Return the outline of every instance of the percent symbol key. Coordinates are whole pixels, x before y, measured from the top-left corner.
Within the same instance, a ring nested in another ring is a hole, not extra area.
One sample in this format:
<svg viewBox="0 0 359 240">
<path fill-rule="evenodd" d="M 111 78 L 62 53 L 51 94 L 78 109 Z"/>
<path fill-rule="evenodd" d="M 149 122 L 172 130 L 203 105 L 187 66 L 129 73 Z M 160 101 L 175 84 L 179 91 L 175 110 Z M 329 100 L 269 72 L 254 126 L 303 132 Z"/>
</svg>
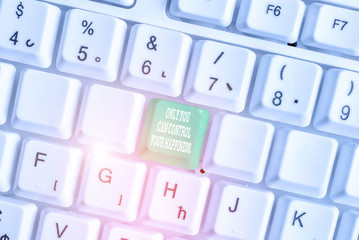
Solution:
<svg viewBox="0 0 359 240">
<path fill-rule="evenodd" d="M 90 26 L 92 26 L 93 22 L 88 23 L 88 21 L 87 20 L 83 20 L 82 22 L 82 26 L 84 29 L 83 34 L 93 35 L 94 33 L 94 29 Z"/>
<path fill-rule="evenodd" d="M 116 80 L 120 62 L 120 58 L 122 50 L 127 26 L 125 22 L 119 19 L 109 16 L 77 9 L 71 9 L 66 14 L 64 25 L 56 66 L 60 71 L 65 72 L 109 82 Z"/>
</svg>

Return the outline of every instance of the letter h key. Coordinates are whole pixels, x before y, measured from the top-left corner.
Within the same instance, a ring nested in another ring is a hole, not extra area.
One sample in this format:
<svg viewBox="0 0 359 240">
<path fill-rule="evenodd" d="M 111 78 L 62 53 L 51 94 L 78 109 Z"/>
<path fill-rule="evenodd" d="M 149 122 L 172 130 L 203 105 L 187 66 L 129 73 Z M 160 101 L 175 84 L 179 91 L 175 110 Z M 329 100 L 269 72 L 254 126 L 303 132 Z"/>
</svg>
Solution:
<svg viewBox="0 0 359 240">
<path fill-rule="evenodd" d="M 181 172 L 161 167 L 153 167 L 150 172 L 148 184 L 146 190 L 141 216 L 145 224 L 190 235 L 196 235 L 199 230 L 202 218 L 204 207 L 206 203 L 210 180 L 206 177 L 198 176 L 194 174 Z"/>
</svg>

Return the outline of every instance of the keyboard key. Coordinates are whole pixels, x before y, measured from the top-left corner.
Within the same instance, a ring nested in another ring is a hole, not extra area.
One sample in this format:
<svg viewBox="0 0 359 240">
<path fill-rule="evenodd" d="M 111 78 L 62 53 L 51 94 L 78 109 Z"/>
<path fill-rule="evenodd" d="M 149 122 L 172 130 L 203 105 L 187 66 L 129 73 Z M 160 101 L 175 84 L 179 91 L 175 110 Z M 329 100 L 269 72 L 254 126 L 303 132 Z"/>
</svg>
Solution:
<svg viewBox="0 0 359 240">
<path fill-rule="evenodd" d="M 69 139 L 72 135 L 73 126 L 78 104 L 78 100 L 80 95 L 81 83 L 75 79 L 53 74 L 30 69 L 23 71 L 20 80 L 17 91 L 14 109 L 11 122 L 13 127 L 19 129 L 45 135 L 63 139 Z"/>
<path fill-rule="evenodd" d="M 359 190 L 357 186 L 357 182 L 359 181 L 359 146 L 355 144 L 350 143 L 346 143 L 341 146 L 340 154 L 338 159 L 335 173 L 330 194 L 331 199 L 336 202 L 343 204 L 359 207 Z"/>
<path fill-rule="evenodd" d="M 207 172 L 250 182 L 258 183 L 262 180 L 271 144 L 274 128 L 271 124 L 224 113 L 218 113 L 212 120 L 211 130 L 208 139 L 202 167 Z"/>
<path fill-rule="evenodd" d="M 183 81 L 185 76 L 192 41 L 190 37 L 182 33 L 142 24 L 139 24 L 132 27 L 128 42 L 124 64 L 122 71 L 121 80 L 122 84 L 126 86 L 136 88 L 170 96 L 176 97 L 180 95 L 182 88 Z"/>
<path fill-rule="evenodd" d="M 144 182 L 146 175 L 146 165 L 139 162 L 125 160 L 120 158 L 116 158 L 100 153 L 95 153 L 93 156 L 86 160 L 86 166 L 78 199 L 78 205 L 79 209 L 93 214 L 104 215 L 124 221 L 134 221 L 137 216 L 137 212 L 142 192 Z"/>
<path fill-rule="evenodd" d="M 39 222 L 37 233 L 36 240 L 61 239 L 70 239 L 93 240 L 97 240 L 101 224 L 99 220 L 91 217 L 82 216 L 71 212 L 67 212 L 51 208 L 47 208 L 42 210 Z"/>
<path fill-rule="evenodd" d="M 82 151 L 78 148 L 59 145 L 58 143 L 54 143 L 46 142 L 34 139 L 28 138 L 23 143 L 20 155 L 18 169 L 14 189 L 15 194 L 22 197 L 48 203 L 64 207 L 68 207 L 72 204 L 82 160 Z"/>
<path fill-rule="evenodd" d="M 145 231 L 139 228 L 135 228 L 130 226 L 123 225 L 115 223 L 109 223 L 105 225 L 103 233 L 102 240 L 163 240 L 164 238 L 162 234 L 160 233 L 149 231 Z"/>
<path fill-rule="evenodd" d="M 321 0 L 321 2 L 325 3 L 334 4 L 332 5 L 337 5 L 350 8 L 359 9 L 359 2 L 356 0 Z"/>
<path fill-rule="evenodd" d="M 254 116 L 287 123 L 304 127 L 310 123 L 318 92 L 322 73 L 321 67 L 315 64 L 291 58 L 275 55 L 264 55 L 261 59 L 250 104 L 249 111 Z"/>
<path fill-rule="evenodd" d="M 6 197 L 0 196 L 0 239 L 5 240 L 21 239 L 22 240 L 31 240 L 37 212 L 37 207 L 35 204 Z"/>
<path fill-rule="evenodd" d="M 359 27 L 358 29 L 359 14 L 357 11 L 336 7 L 319 3 L 314 3 L 309 6 L 305 23 L 303 29 L 301 40 L 305 45 L 313 47 L 336 51 L 338 52 L 355 56 L 359 56 Z"/>
<path fill-rule="evenodd" d="M 244 109 L 247 97 L 247 94 L 252 76 L 256 56 L 252 51 L 238 47 L 210 41 L 201 40 L 196 42 L 192 56 L 189 72 L 184 92 L 184 98 L 190 102 L 210 106 L 235 112 L 240 112 Z"/>
<path fill-rule="evenodd" d="M 101 85 L 92 85 L 87 90 L 84 96 L 82 110 L 77 128 L 77 138 L 79 142 L 91 145 L 97 148 L 104 148 L 127 154 L 134 152 L 136 146 L 138 134 L 142 118 L 145 100 L 144 95 Z"/>
<path fill-rule="evenodd" d="M 150 172 L 149 178 L 143 203 L 141 215 L 145 224 L 180 233 L 190 235 L 196 235 L 199 230 L 210 184 L 209 178 L 188 173 L 172 170 L 160 167 L 153 167 Z"/>
<path fill-rule="evenodd" d="M 207 239 L 254 239 L 259 240 L 264 239 L 274 199 L 273 193 L 262 190 L 258 190 L 244 186 L 236 185 L 228 182 L 220 181 L 221 182 L 216 182 L 213 188 L 212 195 L 204 227 L 204 230 L 210 238 Z"/>
<path fill-rule="evenodd" d="M 195 1 L 191 0 L 175 0 L 171 1 L 170 10 L 171 14 L 178 17 L 190 19 L 196 21 L 204 22 L 224 27 L 231 25 L 233 14 L 235 8 L 236 2 L 235 0 L 210 0 L 212 1 L 204 0 L 199 0 Z"/>
<path fill-rule="evenodd" d="M 335 157 L 338 144 L 336 140 L 326 137 L 304 132 L 288 129 L 280 129 L 277 133 L 274 141 L 267 171 L 266 180 L 267 185 L 273 188 L 318 198 L 323 198 L 326 193 Z"/>
<path fill-rule="evenodd" d="M 345 239 L 351 240 L 355 240 L 359 239 L 359 212 L 355 211 L 346 211 L 342 215 L 336 240 Z"/>
<path fill-rule="evenodd" d="M 303 17 L 305 10 L 305 5 L 302 1 L 298 0 L 283 1 L 279 0 L 242 0 L 239 11 L 236 26 L 239 31 L 251 34 L 275 39 L 281 41 L 292 43 L 297 41 L 302 22 Z"/>
<path fill-rule="evenodd" d="M 20 136 L 18 134 L 0 130 L 0 192 L 6 192 L 10 190 L 13 179 L 13 175 L 16 165 L 20 140 Z"/>
<path fill-rule="evenodd" d="M 111 82 L 117 80 L 118 71 L 120 64 L 121 55 L 127 27 L 124 21 L 112 17 L 76 9 L 72 9 L 67 12 L 64 24 L 56 65 L 59 70 L 65 72 Z"/>
<path fill-rule="evenodd" d="M 286 239 L 296 240 L 311 239 L 332 240 L 334 233 L 339 212 L 337 208 L 328 205 L 313 203 L 312 202 L 288 196 L 283 196 L 278 199 L 275 211 L 272 225 L 269 237 L 269 240 L 288 240 Z"/>
<path fill-rule="evenodd" d="M 357 101 L 359 94 L 358 88 L 359 86 L 359 73 L 336 69 L 330 69 L 326 73 L 321 92 L 313 124 L 319 130 L 333 133 L 347 136 L 355 138 L 359 138 L 358 126 L 359 116 L 359 108 Z"/>
<path fill-rule="evenodd" d="M 129 7 L 133 5 L 134 5 L 135 1 L 136 0 L 103 0 L 101 1 L 113 3 L 126 7 Z"/>
<path fill-rule="evenodd" d="M 189 169 L 194 169 L 198 166 L 209 119 L 209 113 L 207 110 L 183 104 L 157 99 L 152 99 L 149 104 L 142 134 L 139 150 L 139 154 L 142 158 L 162 163 L 181 167 Z"/>
<path fill-rule="evenodd" d="M 17 1 L 9 0 L 4 0 L 0 2 L 0 47 L 1 57 L 8 60 L 15 61 L 40 67 L 45 68 L 49 67 L 51 64 L 56 37 L 61 13 L 59 8 L 43 2 L 28 0 Z"/>
<path fill-rule="evenodd" d="M 15 74 L 16 70 L 14 66 L 6 63 L 1 63 L 0 61 L 0 124 L 4 124 L 7 120 L 9 105 L 10 100 L 13 87 L 13 85 L 15 78 Z"/>
</svg>

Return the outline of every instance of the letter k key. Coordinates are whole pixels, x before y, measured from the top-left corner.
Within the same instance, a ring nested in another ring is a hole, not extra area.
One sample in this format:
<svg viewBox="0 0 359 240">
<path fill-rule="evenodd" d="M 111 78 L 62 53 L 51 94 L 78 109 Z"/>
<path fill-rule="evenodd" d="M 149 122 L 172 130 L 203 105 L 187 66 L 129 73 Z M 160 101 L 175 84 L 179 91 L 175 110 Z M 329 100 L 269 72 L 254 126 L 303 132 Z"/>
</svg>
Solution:
<svg viewBox="0 0 359 240">
<path fill-rule="evenodd" d="M 298 211 L 295 211 L 295 213 L 293 219 L 292 226 L 294 226 L 296 221 L 298 221 L 299 225 L 301 226 L 299 227 L 303 227 L 302 220 L 301 222 L 301 217 L 302 217 L 307 213 L 305 212 L 304 212 L 298 216 L 297 215 Z"/>
</svg>

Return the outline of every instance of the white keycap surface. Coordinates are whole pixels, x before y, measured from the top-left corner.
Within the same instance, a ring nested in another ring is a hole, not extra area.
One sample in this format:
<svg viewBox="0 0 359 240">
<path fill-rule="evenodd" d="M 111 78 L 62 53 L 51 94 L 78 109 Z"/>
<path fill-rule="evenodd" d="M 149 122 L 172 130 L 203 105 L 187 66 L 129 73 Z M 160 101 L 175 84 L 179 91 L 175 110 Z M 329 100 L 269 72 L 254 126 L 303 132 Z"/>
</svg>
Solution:
<svg viewBox="0 0 359 240">
<path fill-rule="evenodd" d="M 359 9 L 359 2 L 355 0 L 321 0 L 321 2 L 331 4 L 345 7 L 350 8 Z"/>
<path fill-rule="evenodd" d="M 231 23 L 236 3 L 236 0 L 210 0 L 212 1 L 204 0 L 199 0 L 195 1 L 191 0 L 175 0 L 171 1 L 170 10 L 171 14 L 181 18 L 185 18 L 189 19 L 208 23 L 224 27 L 227 27 Z"/>
<path fill-rule="evenodd" d="M 359 16 L 359 12 L 334 6 L 318 3 L 314 3 L 309 6 L 305 23 L 303 28 L 303 32 L 301 36 L 301 40 L 305 45 L 313 47 L 327 49 L 355 56 L 359 56 L 359 30 L 358 26 Z"/>
<path fill-rule="evenodd" d="M 336 224 L 339 213 L 338 209 L 332 206 L 328 205 L 313 203 L 312 202 L 288 196 L 283 196 L 278 199 L 268 240 L 285 240 L 289 239 L 294 240 L 313 239 L 329 240 L 333 239 Z"/>
<path fill-rule="evenodd" d="M 207 172 L 218 174 L 241 180 L 257 183 L 261 181 L 263 176 L 273 136 L 274 128 L 271 124 L 237 116 L 223 113 L 218 113 L 213 118 L 202 167 Z"/>
<path fill-rule="evenodd" d="M 357 103 L 357 100 L 359 96 L 359 73 L 338 69 L 331 69 L 327 71 L 324 80 L 313 124 L 319 130 L 347 136 L 355 138 L 359 138 L 359 130 L 358 126 L 359 116 L 359 107 Z"/>
<path fill-rule="evenodd" d="M 99 153 L 94 153 L 93 156 L 86 160 L 86 166 L 78 199 L 78 207 L 83 211 L 109 216 L 124 221 L 134 221 L 137 216 L 137 212 L 142 195 L 142 191 L 146 174 L 146 165 L 142 163 L 109 156 Z"/>
<path fill-rule="evenodd" d="M 208 236 L 206 239 L 253 239 L 260 240 L 264 239 L 266 232 L 274 198 L 273 192 L 255 189 L 222 181 L 218 181 L 214 185 L 205 224 L 204 229 Z"/>
<path fill-rule="evenodd" d="M 57 209 L 47 208 L 42 210 L 37 231 L 36 240 L 62 239 L 67 240 L 73 239 L 92 240 L 97 240 L 101 224 L 99 220 L 95 218 L 80 215 L 69 212 L 59 210 Z"/>
<path fill-rule="evenodd" d="M 43 2 L 28 0 L 17 1 L 9 0 L 4 0 L 0 2 L 0 47 L 1 57 L 9 60 L 23 63 L 45 68 L 49 67 L 51 64 L 53 53 L 60 17 L 60 10 L 58 7 Z"/>
<path fill-rule="evenodd" d="M 247 33 L 275 39 L 281 41 L 292 43 L 296 42 L 299 34 L 305 9 L 305 4 L 299 0 L 289 0 L 285 1 L 277 0 L 242 0 L 240 6 L 236 26 L 238 30 Z"/>
<path fill-rule="evenodd" d="M 256 56 L 252 51 L 235 46 L 228 45 L 211 41 L 201 40 L 195 43 L 184 93 L 184 97 L 187 101 L 200 104 L 236 112 L 242 112 L 246 102 L 248 89 L 250 84 Z"/>
<path fill-rule="evenodd" d="M 121 82 L 126 86 L 141 89 L 175 97 L 180 95 L 189 57 L 192 40 L 189 36 L 182 33 L 142 24 L 139 24 L 132 27 L 128 42 L 121 78 Z"/>
<path fill-rule="evenodd" d="M 318 198 L 323 198 L 326 193 L 336 153 L 338 142 L 334 139 L 314 134 L 283 128 L 277 132 L 273 145 L 266 176 L 266 181 L 267 185 L 273 188 L 305 195 Z"/>
<path fill-rule="evenodd" d="M 209 188 L 210 181 L 207 177 L 199 176 L 189 173 L 182 172 L 159 167 L 153 167 L 150 171 L 149 178 L 143 203 L 141 215 L 144 223 L 148 225 L 157 227 L 189 235 L 196 235 L 199 231 L 200 226 Z"/>
<path fill-rule="evenodd" d="M 83 99 L 82 111 L 77 128 L 77 138 L 79 142 L 91 145 L 97 148 L 104 148 L 128 154 L 132 153 L 135 149 L 144 107 L 145 99 L 143 95 L 136 93 L 96 84 L 89 87 Z"/>
<path fill-rule="evenodd" d="M 77 183 L 82 160 L 82 151 L 78 148 L 67 146 L 63 146 L 56 143 L 46 142 L 35 139 L 28 138 L 23 143 L 19 159 L 18 169 L 15 181 L 14 191 L 16 195 L 27 198 L 64 207 L 68 207 L 72 204 Z"/>
<path fill-rule="evenodd" d="M 60 46 L 56 64 L 57 68 L 61 71 L 97 79 L 111 82 L 116 80 L 118 73 L 124 40 L 126 32 L 126 23 L 119 19 L 103 15 L 76 9 L 72 9 L 67 12 L 64 24 Z"/>
<path fill-rule="evenodd" d="M 9 108 L 9 104 L 13 87 L 13 82 L 14 84 L 16 70 L 14 66 L 10 64 L 4 63 L 0 63 L 0 124 L 4 124 L 7 120 L 7 117 Z"/>
<path fill-rule="evenodd" d="M 102 240 L 163 240 L 164 238 L 162 234 L 157 232 L 150 231 L 146 231 L 142 229 L 120 224 L 116 223 L 109 223 L 105 225 L 103 233 Z"/>
<path fill-rule="evenodd" d="M 355 144 L 351 143 L 345 143 L 341 148 L 339 157 L 337 161 L 337 164 L 330 194 L 332 200 L 339 203 L 354 206 L 359 208 L 359 190 L 357 186 L 357 182 L 359 181 L 359 146 Z"/>
<path fill-rule="evenodd" d="M 16 95 L 15 103 L 11 121 L 13 127 L 19 129 L 62 139 L 68 139 L 72 136 L 73 126 L 78 104 L 81 87 L 81 83 L 75 79 L 49 73 L 30 69 L 26 69 L 21 75 Z"/>
<path fill-rule="evenodd" d="M 344 212 L 341 218 L 338 231 L 336 240 L 344 239 L 353 240 L 357 240 L 359 237 L 359 211 L 355 211 L 351 210 L 353 211 L 348 211 Z"/>
<path fill-rule="evenodd" d="M 116 4 L 126 7 L 128 7 L 132 6 L 135 2 L 137 0 L 102 0 L 102 1 Z"/>
<path fill-rule="evenodd" d="M 287 123 L 304 127 L 310 123 L 318 92 L 322 73 L 321 67 L 316 64 L 277 55 L 264 55 L 261 59 L 257 74 L 251 101 L 250 102 L 249 112 L 254 116 Z"/>
<path fill-rule="evenodd" d="M 0 239 L 7 240 L 17 239 L 26 240 L 31 240 L 37 212 L 37 207 L 35 204 L 2 196 L 0 196 Z"/>
<path fill-rule="evenodd" d="M 16 133 L 1 130 L 0 133 L 0 192 L 8 192 L 11 188 L 13 178 L 16 167 L 16 163 L 18 155 L 18 151 L 20 142 L 20 136 Z"/>
</svg>

